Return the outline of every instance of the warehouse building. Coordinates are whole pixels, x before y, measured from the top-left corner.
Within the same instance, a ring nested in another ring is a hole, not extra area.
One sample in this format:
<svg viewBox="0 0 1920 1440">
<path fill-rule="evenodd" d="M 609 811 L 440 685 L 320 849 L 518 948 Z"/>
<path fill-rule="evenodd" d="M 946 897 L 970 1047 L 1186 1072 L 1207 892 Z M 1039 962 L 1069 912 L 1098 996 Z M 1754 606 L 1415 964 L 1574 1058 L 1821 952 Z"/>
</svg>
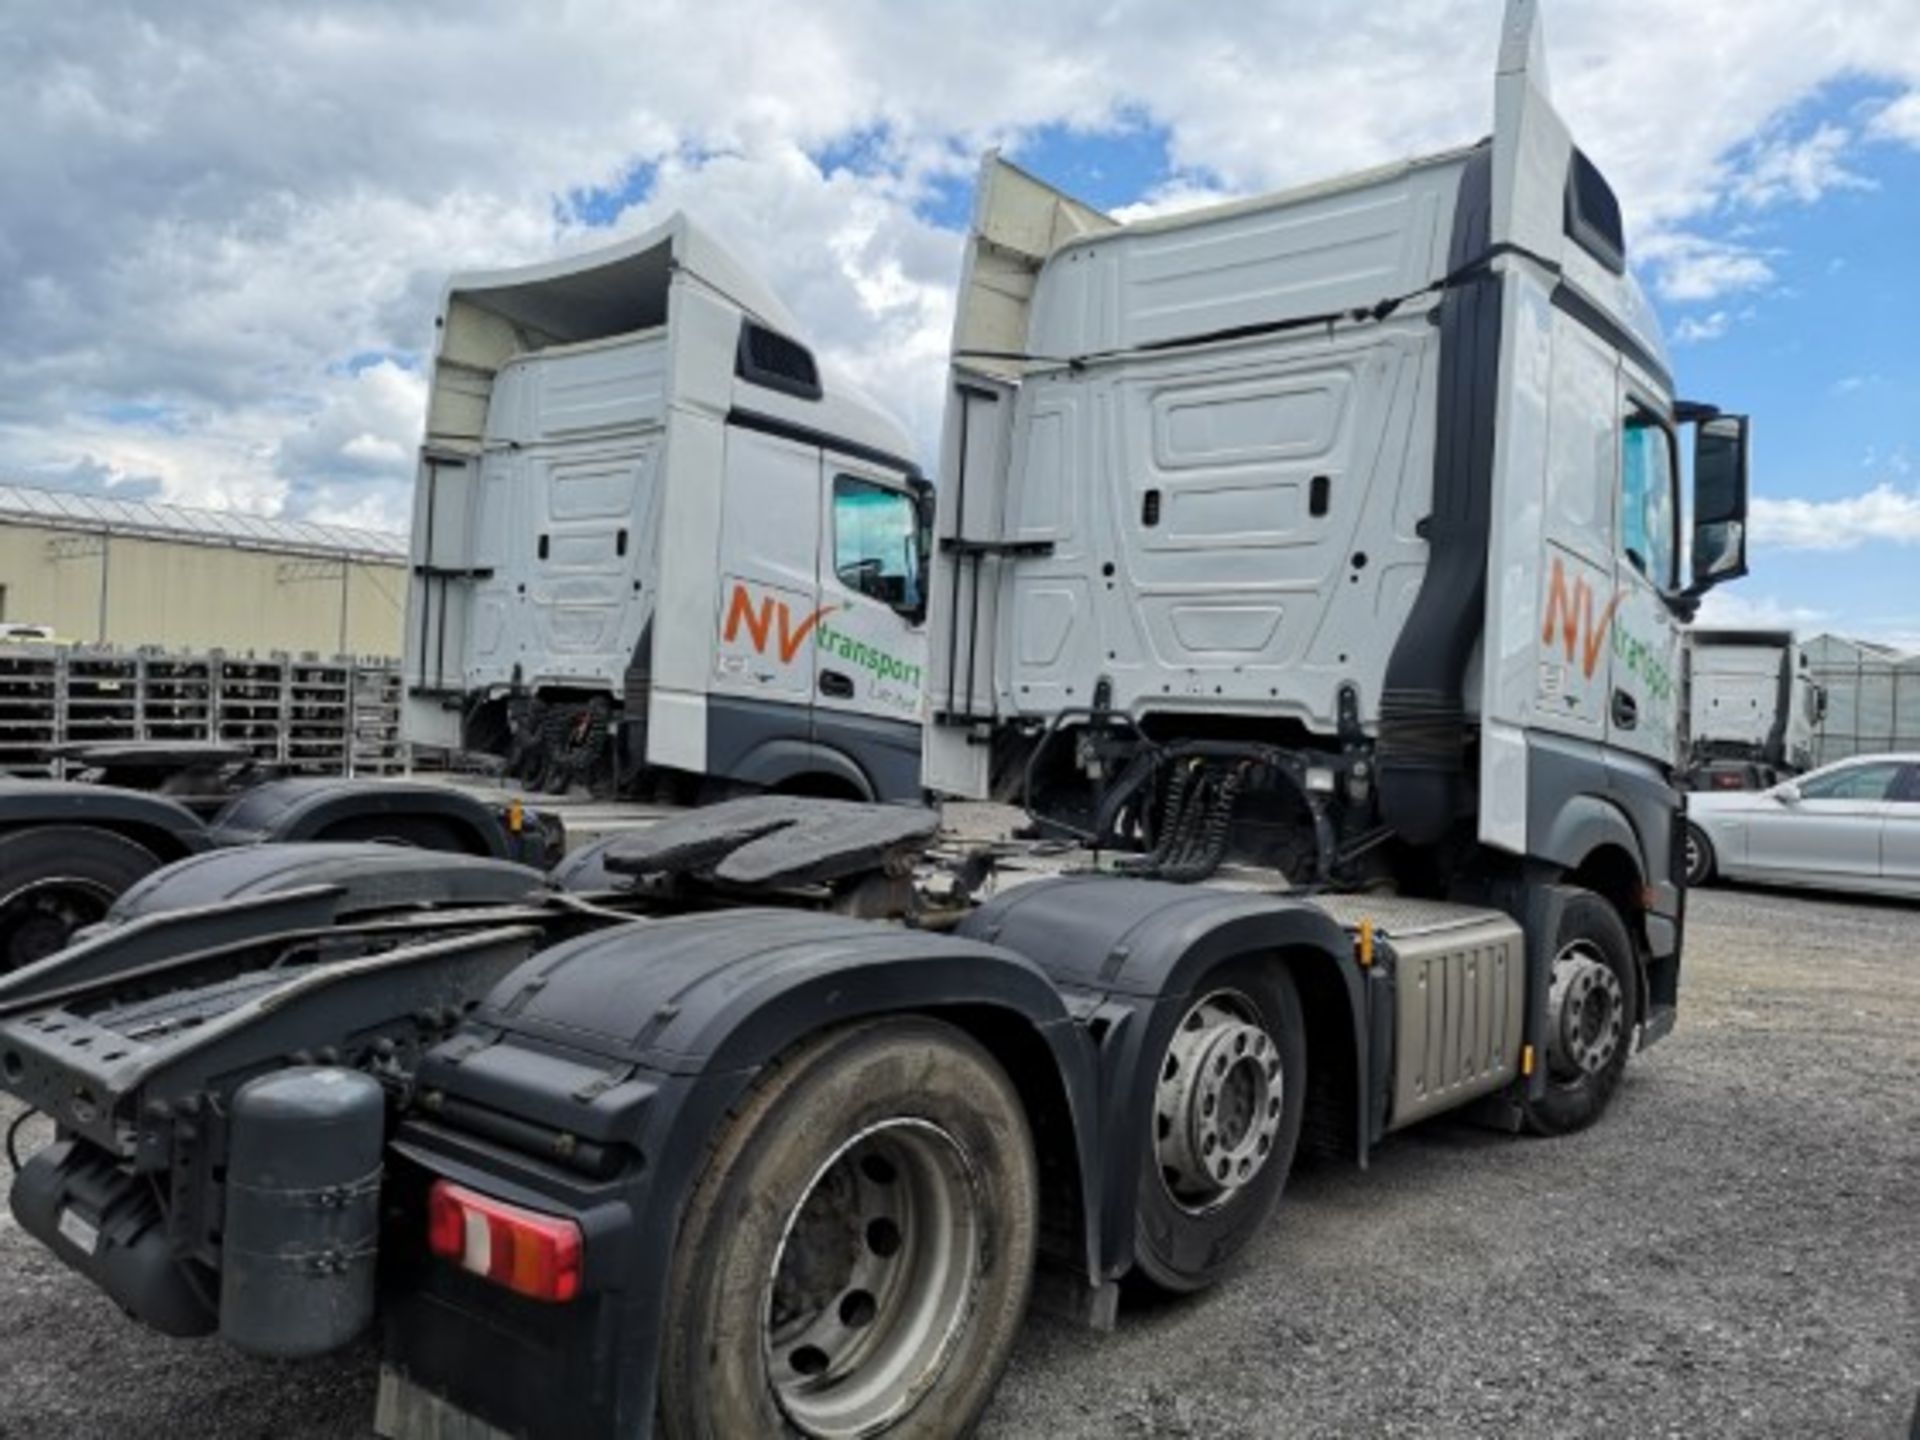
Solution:
<svg viewBox="0 0 1920 1440">
<path fill-rule="evenodd" d="M 1815 765 L 1822 765 L 1857 754 L 1920 750 L 1920 655 L 1909 655 L 1883 644 L 1822 634 L 1802 646 L 1813 680 L 1826 691 L 1825 712 L 1815 732 Z"/>
<path fill-rule="evenodd" d="M 397 657 L 400 653 L 406 592 L 407 539 L 404 535 L 81 494 L 0 485 L 0 626 L 48 626 L 57 640 L 118 646 Z"/>
</svg>

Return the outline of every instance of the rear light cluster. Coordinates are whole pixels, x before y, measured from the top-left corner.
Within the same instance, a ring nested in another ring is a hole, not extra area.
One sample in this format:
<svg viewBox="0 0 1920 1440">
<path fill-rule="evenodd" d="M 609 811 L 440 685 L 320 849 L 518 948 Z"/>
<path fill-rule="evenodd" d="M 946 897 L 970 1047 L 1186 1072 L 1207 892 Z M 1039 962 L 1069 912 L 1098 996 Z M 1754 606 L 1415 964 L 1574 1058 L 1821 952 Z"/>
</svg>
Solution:
<svg viewBox="0 0 1920 1440">
<path fill-rule="evenodd" d="M 435 1180 L 428 1195 L 429 1251 L 495 1284 L 532 1299 L 558 1303 L 572 1300 L 580 1290 L 582 1237 L 576 1222 L 512 1205 L 445 1180 Z"/>
</svg>

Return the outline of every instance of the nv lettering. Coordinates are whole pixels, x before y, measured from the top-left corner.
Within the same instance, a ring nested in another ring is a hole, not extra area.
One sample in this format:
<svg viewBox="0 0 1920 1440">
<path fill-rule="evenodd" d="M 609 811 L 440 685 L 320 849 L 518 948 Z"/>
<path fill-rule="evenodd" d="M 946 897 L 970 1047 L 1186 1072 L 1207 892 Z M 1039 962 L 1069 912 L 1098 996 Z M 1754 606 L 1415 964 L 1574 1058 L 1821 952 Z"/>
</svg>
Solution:
<svg viewBox="0 0 1920 1440">
<path fill-rule="evenodd" d="M 795 625 L 791 606 L 774 596 L 762 596 L 757 604 L 744 585 L 736 583 L 732 590 L 723 627 L 723 642 L 733 643 L 743 625 L 755 653 L 766 654 L 770 641 L 776 641 L 778 658 L 783 665 L 791 663 L 806 638 L 825 614 L 838 607 L 828 606 L 817 608 Z"/>
<path fill-rule="evenodd" d="M 1576 578 L 1569 590 L 1562 561 L 1556 556 L 1551 573 L 1542 642 L 1551 648 L 1557 628 L 1567 661 L 1574 662 L 1577 650 L 1583 674 L 1590 679 L 1606 644 L 1606 640 L 1620 597 L 1616 591 L 1595 618 L 1595 594 L 1584 578 Z"/>
</svg>

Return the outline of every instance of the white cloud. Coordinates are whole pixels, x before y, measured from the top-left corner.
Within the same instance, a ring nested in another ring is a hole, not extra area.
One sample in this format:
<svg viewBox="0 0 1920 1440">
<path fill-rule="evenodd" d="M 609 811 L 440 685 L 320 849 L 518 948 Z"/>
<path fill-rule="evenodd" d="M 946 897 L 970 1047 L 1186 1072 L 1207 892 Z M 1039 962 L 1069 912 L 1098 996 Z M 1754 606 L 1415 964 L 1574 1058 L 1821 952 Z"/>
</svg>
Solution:
<svg viewBox="0 0 1920 1440">
<path fill-rule="evenodd" d="M 1833 382 L 1830 388 L 1835 395 L 1848 395 L 1869 387 L 1883 383 L 1883 377 L 1876 372 L 1872 373 L 1846 375 Z"/>
<path fill-rule="evenodd" d="M 1647 237 L 1637 249 L 1637 259 L 1652 268 L 1655 288 L 1662 297 L 1672 302 L 1706 302 L 1725 296 L 1765 287 L 1775 280 L 1775 272 L 1764 255 L 1742 245 L 1674 232 Z"/>
<path fill-rule="evenodd" d="M 1876 138 L 1894 140 L 1920 147 L 1920 89 L 1902 95 L 1879 111 L 1870 122 L 1869 133 Z"/>
<path fill-rule="evenodd" d="M 1830 122 L 1821 124 L 1798 141 L 1775 135 L 1755 145 L 1744 166 L 1737 171 L 1730 186 L 1732 200 L 1751 208 L 1763 208 L 1789 199 L 1810 205 L 1832 189 L 1874 189 L 1872 182 L 1847 168 L 1842 158 L 1853 138 L 1846 128 Z"/>
<path fill-rule="evenodd" d="M 1192 177 L 1181 177 L 1158 187 L 1134 203 L 1114 207 L 1109 213 L 1121 223 L 1132 223 L 1165 215 L 1224 203 L 1240 197 L 1237 193 Z"/>
<path fill-rule="evenodd" d="M 1920 492 L 1908 491 L 1883 482 L 1860 494 L 1829 500 L 1753 498 L 1749 511 L 1753 543 L 1784 548 L 1823 551 L 1850 550 L 1870 541 L 1920 545 Z"/>
<path fill-rule="evenodd" d="M 1703 316 L 1683 316 L 1675 327 L 1672 338 L 1674 343 L 1682 345 L 1709 341 L 1724 337 L 1732 322 L 1732 315 L 1726 310 L 1717 310 Z"/>
<path fill-rule="evenodd" d="M 1787 604 L 1772 596 L 1746 596 L 1737 590 L 1723 587 L 1709 592 L 1703 599 L 1695 623 L 1700 628 L 1718 628 L 1791 629 L 1806 632 L 1821 628 L 1831 621 L 1830 612 L 1814 608 Z"/>
</svg>

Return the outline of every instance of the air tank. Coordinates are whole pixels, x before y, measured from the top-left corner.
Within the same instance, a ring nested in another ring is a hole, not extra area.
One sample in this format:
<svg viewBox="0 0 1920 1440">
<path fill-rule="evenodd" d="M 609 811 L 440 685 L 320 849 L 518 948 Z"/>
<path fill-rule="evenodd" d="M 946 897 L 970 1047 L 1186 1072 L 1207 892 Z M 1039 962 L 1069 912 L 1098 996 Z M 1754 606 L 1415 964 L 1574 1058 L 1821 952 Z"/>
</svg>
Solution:
<svg viewBox="0 0 1920 1440">
<path fill-rule="evenodd" d="M 348 1344 L 366 1329 L 374 1316 L 380 1185 L 385 1131 L 385 1095 L 379 1083 L 364 1073 L 335 1067 L 297 1067 L 259 1077 L 240 1089 L 232 1104 L 222 1252 L 219 1316 L 221 1336 L 237 1348 L 269 1357 L 292 1358 L 323 1354 Z"/>
</svg>

